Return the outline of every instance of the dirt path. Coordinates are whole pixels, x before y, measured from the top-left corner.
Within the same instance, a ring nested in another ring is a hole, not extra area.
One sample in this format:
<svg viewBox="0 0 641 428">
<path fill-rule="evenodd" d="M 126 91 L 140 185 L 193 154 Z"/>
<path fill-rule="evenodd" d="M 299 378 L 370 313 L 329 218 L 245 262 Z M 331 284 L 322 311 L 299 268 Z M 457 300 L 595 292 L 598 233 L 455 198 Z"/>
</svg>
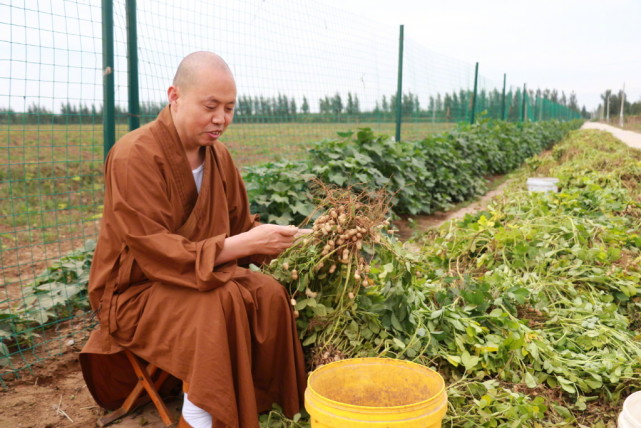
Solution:
<svg viewBox="0 0 641 428">
<path fill-rule="evenodd" d="M 585 122 L 581 129 L 597 129 L 606 131 L 611 133 L 614 137 L 619 139 L 632 148 L 641 149 L 641 133 L 634 132 L 621 129 L 616 127 L 601 123 L 593 122 Z"/>
<path fill-rule="evenodd" d="M 411 217 L 412 223 L 407 219 L 403 219 L 393 222 L 399 231 L 399 236 L 402 240 L 406 240 L 414 233 L 418 231 L 423 231 L 432 227 L 438 227 L 447 221 L 453 219 L 463 218 L 466 214 L 476 212 L 484 209 L 491 201 L 496 196 L 502 194 L 504 190 L 510 182 L 509 180 L 502 183 L 497 187 L 469 204 L 463 207 L 444 212 L 439 212 L 429 215 L 420 215 Z"/>
</svg>

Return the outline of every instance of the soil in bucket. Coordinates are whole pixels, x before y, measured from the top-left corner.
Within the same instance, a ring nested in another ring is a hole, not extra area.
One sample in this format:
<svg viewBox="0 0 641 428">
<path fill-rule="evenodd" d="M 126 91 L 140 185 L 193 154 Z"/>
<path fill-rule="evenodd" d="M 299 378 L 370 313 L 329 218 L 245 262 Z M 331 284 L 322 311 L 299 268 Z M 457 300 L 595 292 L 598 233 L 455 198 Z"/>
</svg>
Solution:
<svg viewBox="0 0 641 428">
<path fill-rule="evenodd" d="M 306 411 L 311 415 L 312 428 L 367 427 L 390 427 L 423 428 L 440 427 L 447 408 L 447 398 L 443 379 L 437 372 L 418 364 L 406 361 L 381 358 L 360 358 L 344 360 L 328 364 L 319 368 L 310 375 L 305 396 Z"/>
</svg>

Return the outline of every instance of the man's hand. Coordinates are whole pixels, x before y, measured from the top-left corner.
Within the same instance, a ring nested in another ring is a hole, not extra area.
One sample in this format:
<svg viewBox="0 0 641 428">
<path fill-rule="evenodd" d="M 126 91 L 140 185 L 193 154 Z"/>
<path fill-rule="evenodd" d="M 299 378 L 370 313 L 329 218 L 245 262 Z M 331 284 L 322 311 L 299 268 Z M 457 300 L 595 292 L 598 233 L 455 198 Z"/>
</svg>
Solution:
<svg viewBox="0 0 641 428">
<path fill-rule="evenodd" d="M 269 224 L 262 224 L 244 233 L 250 235 L 251 243 L 253 249 L 252 254 L 261 254 L 274 256 L 279 254 L 283 251 L 291 246 L 296 236 L 299 232 L 299 228 L 292 226 L 284 226 Z"/>
<path fill-rule="evenodd" d="M 300 229 L 300 227 L 295 235 L 295 238 L 298 238 L 305 235 L 309 234 L 313 232 L 313 229 Z"/>
<path fill-rule="evenodd" d="M 276 256 L 291 246 L 297 236 L 311 232 L 311 229 L 300 229 L 294 226 L 284 226 L 269 224 L 261 224 L 245 232 L 225 239 L 225 242 L 222 250 L 217 256 L 215 261 L 216 265 L 222 264 L 232 260 L 239 259 L 249 256 L 256 255 L 261 255 Z"/>
</svg>

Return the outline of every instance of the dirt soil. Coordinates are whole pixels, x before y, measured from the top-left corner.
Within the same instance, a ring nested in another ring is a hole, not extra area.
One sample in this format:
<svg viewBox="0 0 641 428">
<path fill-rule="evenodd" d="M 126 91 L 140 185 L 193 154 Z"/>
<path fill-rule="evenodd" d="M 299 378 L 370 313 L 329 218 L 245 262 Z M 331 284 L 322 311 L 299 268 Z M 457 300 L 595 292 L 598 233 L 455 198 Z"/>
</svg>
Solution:
<svg viewBox="0 0 641 428">
<path fill-rule="evenodd" d="M 0 428 L 25 428 L 92 427 L 97 426 L 97 419 L 106 413 L 103 409 L 99 408 L 88 391 L 82 376 L 78 359 L 78 354 L 88 338 L 92 321 L 89 315 L 82 314 L 70 320 L 57 325 L 56 329 L 41 335 L 38 345 L 33 348 L 30 354 L 25 353 L 15 360 L 14 367 L 23 367 L 27 364 L 32 364 L 29 369 L 20 370 L 20 377 L 13 379 L 2 376 L 7 386 L 4 390 L 0 389 Z M 165 427 L 152 404 L 148 404 L 117 423 L 113 427 L 129 428 L 140 427 Z M 168 407 L 176 422 L 180 414 L 181 399 L 165 400 Z"/>
<path fill-rule="evenodd" d="M 89 334 L 89 330 L 71 326 L 65 331 L 57 331 L 58 336 L 69 337 L 62 347 L 61 354 L 33 365 L 29 374 L 25 369 L 20 378 L 6 381 L 8 388 L 0 393 L 0 428 L 47 428 L 70 427 L 95 427 L 98 418 L 107 412 L 98 407 L 88 391 L 82 376 L 78 360 L 78 354 Z M 395 222 L 401 238 L 406 239 L 417 229 L 423 230 L 430 227 L 435 227 L 452 218 L 461 218 L 466 214 L 483 208 L 495 196 L 503 192 L 506 182 L 471 204 L 459 209 L 427 216 L 414 217 L 415 226 L 411 228 L 407 219 Z M 157 427 L 165 427 L 151 402 L 113 425 L 120 428 Z M 167 402 L 168 407 L 176 422 L 179 416 L 182 401 L 179 397 Z"/>
<path fill-rule="evenodd" d="M 87 389 L 79 367 L 78 354 L 84 342 L 75 344 L 61 355 L 32 367 L 32 374 L 26 375 L 20 379 L 8 383 L 9 389 L 0 392 L 0 428 L 22 428 L 91 427 L 97 426 L 97 419 L 107 412 L 97 406 Z M 152 404 L 149 404 L 111 426 L 123 428 L 154 427 L 165 427 Z M 181 400 L 177 398 L 166 403 L 176 422 L 180 414 Z"/>
<path fill-rule="evenodd" d="M 423 231 L 432 227 L 437 227 L 449 220 L 463 218 L 466 214 L 476 212 L 484 209 L 493 198 L 503 193 L 510 181 L 505 181 L 495 188 L 471 203 L 460 208 L 456 208 L 452 210 L 443 212 L 439 212 L 429 215 L 420 215 L 411 217 L 413 224 L 406 218 L 395 221 L 394 224 L 397 228 L 400 239 L 405 240 L 412 236 L 412 234 L 418 231 Z"/>
<path fill-rule="evenodd" d="M 60 355 L 40 362 L 31 367 L 31 373 L 23 370 L 20 378 L 12 380 L 3 379 L 7 385 L 6 390 L 0 390 L 0 428 L 47 428 L 70 427 L 95 427 L 98 418 L 106 412 L 97 406 L 87 389 L 79 367 L 78 354 L 88 336 L 88 329 L 70 332 L 58 331 L 57 335 L 65 335 L 64 345 L 60 351 Z M 436 227 L 446 221 L 484 208 L 493 197 L 503 192 L 508 182 L 505 182 L 476 201 L 462 208 L 447 212 L 441 212 L 428 216 L 419 216 L 414 218 L 415 227 L 411 227 L 407 219 L 396 222 L 401 238 L 407 238 L 417 229 L 423 230 L 430 227 Z M 152 404 L 148 404 L 113 425 L 120 428 L 132 428 L 145 427 L 152 428 L 164 426 Z M 182 399 L 178 397 L 166 402 L 175 421 L 179 416 Z M 634 141 L 630 141 L 627 135 L 621 139 L 632 145 L 636 142 L 637 134 L 632 136 Z"/>
</svg>

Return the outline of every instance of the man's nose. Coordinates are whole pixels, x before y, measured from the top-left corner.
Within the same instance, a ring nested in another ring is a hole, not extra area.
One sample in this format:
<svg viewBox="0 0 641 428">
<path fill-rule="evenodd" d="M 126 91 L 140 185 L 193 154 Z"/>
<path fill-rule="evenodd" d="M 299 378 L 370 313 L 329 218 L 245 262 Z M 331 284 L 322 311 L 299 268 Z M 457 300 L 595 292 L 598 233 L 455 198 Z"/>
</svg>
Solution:
<svg viewBox="0 0 641 428">
<path fill-rule="evenodd" d="M 224 122 L 224 114 L 222 110 L 220 110 L 216 109 L 213 114 L 212 117 L 212 123 L 216 124 L 220 124 Z"/>
</svg>

